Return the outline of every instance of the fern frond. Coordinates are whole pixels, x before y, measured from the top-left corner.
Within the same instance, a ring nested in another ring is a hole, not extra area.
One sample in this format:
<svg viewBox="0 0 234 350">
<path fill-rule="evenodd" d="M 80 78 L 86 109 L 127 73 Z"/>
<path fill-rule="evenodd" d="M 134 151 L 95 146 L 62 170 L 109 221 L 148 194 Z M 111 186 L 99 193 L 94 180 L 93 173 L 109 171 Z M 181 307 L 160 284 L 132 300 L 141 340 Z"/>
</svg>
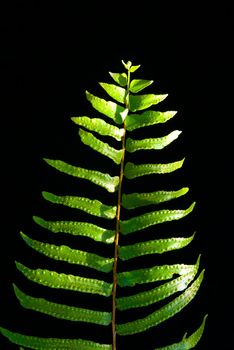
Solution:
<svg viewBox="0 0 234 350">
<path fill-rule="evenodd" d="M 182 159 L 182 160 L 164 164 L 144 164 L 136 165 L 130 162 L 127 162 L 125 166 L 124 173 L 125 177 L 129 179 L 134 179 L 134 178 L 146 175 L 157 174 L 163 174 L 170 173 L 182 167 L 183 163 L 184 163 L 184 159 Z"/>
<path fill-rule="evenodd" d="M 113 267 L 113 258 L 107 258 L 100 256 L 96 254 L 83 251 L 77 249 L 73 249 L 67 246 L 63 245 L 59 246 L 47 243 L 40 242 L 32 239 L 27 236 L 21 232 L 21 236 L 28 246 L 29 246 L 40 253 L 53 259 L 56 260 L 67 262 L 71 264 L 76 264 L 84 266 L 95 269 L 99 271 L 105 272 L 107 273 L 111 271 Z"/>
<path fill-rule="evenodd" d="M 56 273 L 58 272 L 42 269 L 31 269 L 16 261 L 16 266 L 19 271 L 26 277 L 30 280 L 39 284 L 53 288 L 77 291 L 81 292 L 86 293 L 98 294 L 106 297 L 110 296 L 112 291 L 112 284 L 105 282 L 101 280 L 94 279 L 71 275 L 72 274 Z"/>
<path fill-rule="evenodd" d="M 45 199 L 53 203 L 62 205 L 81 210 L 86 212 L 89 214 L 100 217 L 108 219 L 114 219 L 116 215 L 116 211 L 117 207 L 115 206 L 106 205 L 99 201 L 98 200 L 75 196 L 60 196 L 53 194 L 49 192 L 43 191 L 42 194 Z"/>
<path fill-rule="evenodd" d="M 198 291 L 204 276 L 204 272 L 203 270 L 199 276 L 192 285 L 185 290 L 181 295 L 177 297 L 172 301 L 167 304 L 144 318 L 122 324 L 117 324 L 117 333 L 120 335 L 128 335 L 142 332 L 161 323 L 170 318 L 180 311 L 191 302 L 192 299 L 194 298 Z"/>
<path fill-rule="evenodd" d="M 154 80 L 136 79 L 131 80 L 131 74 L 139 69 L 141 65 L 132 65 L 132 61 L 122 62 L 127 72 L 119 73 L 109 73 L 115 83 L 101 82 L 100 85 L 111 100 L 107 100 L 86 91 L 86 97 L 97 115 L 92 118 L 85 116 L 71 117 L 72 121 L 79 126 L 79 134 L 81 142 L 91 148 L 95 156 L 97 152 L 102 155 L 103 162 L 108 158 L 116 164 L 106 162 L 113 167 L 105 173 L 95 169 L 87 169 L 67 163 L 61 160 L 45 159 L 48 165 L 65 174 L 84 180 L 78 190 L 82 194 L 60 195 L 43 191 L 42 196 L 51 203 L 75 209 L 72 214 L 78 213 L 78 217 L 72 220 L 59 218 L 45 219 L 33 215 L 34 222 L 43 228 L 54 233 L 61 233 L 59 240 L 73 235 L 78 244 L 72 247 L 60 243 L 54 244 L 33 239 L 21 232 L 20 235 L 29 248 L 37 252 L 49 263 L 57 261 L 64 262 L 55 268 L 30 268 L 16 261 L 16 267 L 23 278 L 40 285 L 45 292 L 48 288 L 64 290 L 68 294 L 76 292 L 80 302 L 84 297 L 87 305 L 95 305 L 90 308 L 53 300 L 45 298 L 38 297 L 25 293 L 14 284 L 13 288 L 20 305 L 26 309 L 48 316 L 52 321 L 56 319 L 81 323 L 98 325 L 99 329 L 110 329 L 112 333 L 112 345 L 103 339 L 103 344 L 96 342 L 93 333 L 84 340 L 82 335 L 75 339 L 44 338 L 20 334 L 0 327 L 0 332 L 22 350 L 28 348 L 38 350 L 119 350 L 117 334 L 121 336 L 141 333 L 164 322 L 184 309 L 194 298 L 198 292 L 204 276 L 204 270 L 200 271 L 200 254 L 195 264 L 181 263 L 181 258 L 173 260 L 178 255 L 171 253 L 171 260 L 167 262 L 158 255 L 187 247 L 193 240 L 195 234 L 179 237 L 171 232 L 158 234 L 162 226 L 170 229 L 173 225 L 167 223 L 182 219 L 193 211 L 195 202 L 184 209 L 168 206 L 168 202 L 185 195 L 190 188 L 184 187 L 174 190 L 161 190 L 161 178 L 172 180 L 173 175 L 163 176 L 174 172 L 182 167 L 184 159 L 173 158 L 171 162 L 151 164 L 145 158 L 145 163 L 140 163 L 141 159 L 129 154 L 141 150 L 144 155 L 154 154 L 171 144 L 179 137 L 181 131 L 177 130 L 150 138 L 143 134 L 135 139 L 134 131 L 167 122 L 176 115 L 176 111 L 159 111 L 153 109 L 168 96 L 165 94 L 137 94 L 152 84 Z M 189 350 L 196 346 L 204 331 L 206 316 L 199 328 L 187 338 L 186 334 L 181 341 L 155 350 Z M 112 196 L 111 206 L 103 203 L 108 200 L 97 191 L 97 199 L 94 192 L 95 185 L 90 187 L 88 198 L 82 195 L 83 187 L 87 182 L 101 187 L 111 193 L 108 197 Z M 140 192 L 140 181 L 130 181 L 148 175 L 153 184 L 158 179 L 157 191 Z M 70 274 L 67 270 L 59 272 L 60 265 L 79 269 L 77 273 Z M 98 300 L 107 302 L 111 301 L 110 309 L 106 310 Z M 84 221 L 79 219 L 80 210 L 86 213 Z M 139 318 L 134 310 L 138 309 L 145 317 Z M 155 210 L 155 206 L 165 202 L 165 207 Z M 130 182 L 133 186 L 131 190 L 126 187 Z M 152 240 L 148 239 L 153 230 L 154 236 Z M 98 161 L 99 168 L 106 164 Z M 120 323 L 118 320 L 119 312 L 122 316 Z M 148 206 L 154 206 L 153 209 L 146 210 Z M 122 236 L 132 234 L 130 238 Z M 133 137 L 128 136 L 133 130 Z M 156 266 L 154 258 L 158 261 Z M 107 251 L 102 253 L 102 248 Z M 156 306 L 161 301 L 162 305 Z M 152 258 L 149 263 L 150 254 Z"/>
<path fill-rule="evenodd" d="M 95 342 L 89 340 L 77 339 L 69 339 L 47 338 L 42 338 L 31 336 L 24 335 L 14 332 L 8 330 L 4 328 L 0 327 L 0 330 L 3 335 L 9 339 L 12 343 L 36 350 L 72 350 L 76 349 L 85 350 L 111 350 L 112 346 L 111 345 L 95 343 Z"/>
<path fill-rule="evenodd" d="M 85 236 L 91 238 L 96 241 L 99 241 L 105 243 L 113 243 L 115 234 L 115 230 L 108 230 L 91 223 L 87 222 L 62 221 L 47 221 L 37 216 L 33 216 L 33 220 L 39 225 L 55 233 L 60 233 L 58 232 L 81 236 Z"/>
<path fill-rule="evenodd" d="M 100 186 L 105 188 L 108 192 L 114 192 L 117 190 L 119 182 L 119 177 L 117 176 L 112 177 L 108 174 L 105 174 L 101 172 L 95 170 L 91 170 L 78 167 L 71 165 L 63 161 L 57 160 L 44 159 L 49 165 L 62 172 L 72 176 L 88 180 Z"/>
</svg>

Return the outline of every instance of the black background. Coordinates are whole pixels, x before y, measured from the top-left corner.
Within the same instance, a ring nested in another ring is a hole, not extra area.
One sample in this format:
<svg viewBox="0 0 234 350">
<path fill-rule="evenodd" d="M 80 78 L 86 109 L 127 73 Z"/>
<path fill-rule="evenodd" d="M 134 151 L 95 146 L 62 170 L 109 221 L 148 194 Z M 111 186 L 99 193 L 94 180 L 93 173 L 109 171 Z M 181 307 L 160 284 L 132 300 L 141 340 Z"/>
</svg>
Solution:
<svg viewBox="0 0 234 350">
<path fill-rule="evenodd" d="M 233 11 L 228 3 L 222 2 L 221 6 L 194 2 L 181 5 L 166 1 L 113 3 L 104 4 L 99 2 L 76 5 L 71 2 L 51 5 L 34 2 L 30 4 L 23 3 L 11 4 L 1 12 L 1 83 L 2 87 L 1 122 L 1 273 L 0 289 L 1 326 L 16 330 L 33 330 L 40 320 L 40 334 L 56 335 L 56 331 L 49 322 L 52 332 L 43 331 L 43 316 L 33 320 L 33 314 L 21 310 L 14 297 L 11 285 L 17 279 L 23 286 L 25 282 L 15 270 L 14 260 L 33 261 L 34 255 L 30 250 L 25 248 L 17 234 L 21 230 L 28 234 L 36 230 L 31 221 L 31 215 L 39 215 L 48 209 L 39 195 L 42 190 L 59 189 L 65 178 L 53 176 L 51 170 L 42 162 L 43 157 L 60 159 L 85 163 L 91 161 L 82 155 L 76 128 L 70 120 L 70 116 L 92 113 L 84 94 L 84 90 L 99 93 L 96 82 L 101 81 L 110 81 L 107 71 L 121 72 L 121 59 L 132 60 L 134 64 L 142 64 L 138 77 L 155 80 L 155 93 L 169 93 L 168 101 L 165 106 L 179 111 L 177 117 L 169 126 L 183 130 L 182 140 L 177 149 L 180 155 L 186 156 L 183 179 L 191 189 L 191 197 L 197 201 L 196 222 L 197 238 L 192 255 L 202 252 L 202 264 L 206 269 L 206 279 L 192 309 L 184 312 L 185 322 L 180 325 L 180 317 L 170 321 L 168 329 L 178 341 L 186 330 L 189 334 L 198 326 L 203 314 L 209 313 L 206 331 L 198 349 L 233 349 L 233 299 L 232 240 L 233 230 L 231 200 L 233 196 L 232 185 L 232 83 L 232 66 L 233 56 L 231 52 L 233 23 Z M 152 340 L 153 330 L 148 341 L 152 348 L 162 343 Z M 1 349 L 10 349 L 9 344 L 1 338 Z M 72 326 L 63 333 L 74 336 Z M 167 329 L 166 322 L 160 329 L 165 336 Z M 144 345 L 135 342 L 133 348 L 140 348 Z M 167 333 L 167 344 L 172 339 Z M 61 325 L 56 322 L 59 331 Z"/>
</svg>

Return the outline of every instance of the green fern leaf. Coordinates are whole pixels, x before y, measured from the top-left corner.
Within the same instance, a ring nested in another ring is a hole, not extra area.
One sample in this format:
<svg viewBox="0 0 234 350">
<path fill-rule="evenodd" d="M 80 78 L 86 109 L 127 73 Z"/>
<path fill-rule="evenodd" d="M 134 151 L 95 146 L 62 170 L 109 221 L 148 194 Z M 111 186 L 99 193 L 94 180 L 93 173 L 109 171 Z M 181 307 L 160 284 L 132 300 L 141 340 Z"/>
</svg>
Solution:
<svg viewBox="0 0 234 350">
<path fill-rule="evenodd" d="M 39 225 L 55 233 L 61 232 L 70 234 L 75 235 L 85 236 L 91 238 L 96 241 L 99 241 L 105 243 L 113 243 L 115 235 L 115 231 L 111 230 L 105 229 L 94 224 L 87 222 L 60 221 L 47 221 L 37 216 L 33 216 L 33 220 Z"/>
<path fill-rule="evenodd" d="M 14 289 L 16 296 L 20 303 L 23 307 L 29 309 L 39 312 L 61 319 L 72 321 L 86 322 L 91 323 L 103 325 L 108 326 L 111 322 L 111 312 L 104 312 L 92 310 L 70 306 L 60 304 L 52 302 L 42 298 L 37 298 L 29 296 L 24 293 L 18 288 L 14 285 Z"/>
<path fill-rule="evenodd" d="M 131 95 L 129 96 L 130 110 L 132 112 L 133 112 L 146 109 L 161 102 L 162 101 L 169 95 L 165 94 L 157 95 L 151 94 L 147 94 L 145 95 L 137 95 L 139 96 Z"/>
<path fill-rule="evenodd" d="M 16 266 L 19 271 L 26 277 L 30 280 L 39 284 L 53 288 L 57 288 L 61 289 L 77 291 L 85 293 L 89 293 L 102 295 L 107 297 L 111 295 L 112 289 L 112 284 L 105 282 L 101 280 L 94 279 L 71 275 L 71 274 L 68 275 L 63 273 L 59 273 L 52 271 L 41 269 L 31 269 L 25 266 L 20 263 L 16 262 Z"/>
<path fill-rule="evenodd" d="M 176 130 L 163 137 L 139 140 L 134 140 L 130 138 L 127 139 L 126 144 L 126 150 L 129 152 L 134 152 L 140 150 L 149 150 L 153 149 L 157 150 L 162 149 L 168 145 L 173 141 L 178 138 L 179 134 L 180 136 L 181 131 L 177 130 Z"/>
<path fill-rule="evenodd" d="M 202 324 L 201 325 L 193 334 L 188 337 L 186 333 L 181 342 L 167 346 L 154 349 L 156 350 L 189 350 L 195 347 L 198 343 L 199 342 L 204 331 L 207 315 L 206 315 L 203 320 Z"/>
<path fill-rule="evenodd" d="M 164 174 L 172 172 L 182 167 L 184 160 L 183 158 L 182 160 L 170 163 L 164 164 L 144 164 L 136 165 L 130 162 L 126 163 L 124 171 L 124 174 L 126 178 L 131 179 L 142 176 L 146 175 L 155 174 Z"/>
<path fill-rule="evenodd" d="M 116 215 L 116 211 L 117 207 L 116 206 L 112 206 L 106 205 L 99 201 L 94 199 L 90 199 L 82 197 L 74 196 L 60 196 L 53 194 L 49 192 L 43 191 L 42 194 L 45 199 L 53 203 L 58 204 L 59 204 L 73 208 L 82 210 L 92 215 L 105 218 L 108 219 L 114 219 Z"/>
<path fill-rule="evenodd" d="M 122 114 L 125 110 L 125 108 L 111 101 L 107 101 L 92 94 L 87 91 L 86 92 L 86 96 L 88 100 L 97 111 L 112 119 L 116 124 L 122 124 L 123 121 Z"/>
<path fill-rule="evenodd" d="M 204 272 L 203 270 L 199 276 L 192 285 L 185 290 L 181 295 L 177 297 L 172 301 L 167 304 L 144 318 L 123 324 L 117 325 L 117 333 L 120 335 L 128 335 L 142 332 L 163 322 L 177 313 L 181 311 L 184 307 L 188 305 L 198 292 L 200 286 L 203 279 Z"/>
<path fill-rule="evenodd" d="M 117 86 L 113 84 L 103 83 L 99 83 L 102 88 L 106 91 L 108 95 L 118 102 L 123 103 L 125 102 L 126 94 L 126 90 L 124 88 Z"/>
<path fill-rule="evenodd" d="M 72 117 L 71 119 L 74 123 L 84 127 L 89 130 L 93 131 L 100 134 L 100 135 L 113 137 L 114 138 L 118 141 L 120 141 L 124 133 L 124 129 L 122 127 L 121 129 L 115 126 L 105 122 L 104 120 L 97 118 L 90 118 L 83 116 L 85 117 Z"/>
<path fill-rule="evenodd" d="M 187 193 L 189 189 L 186 187 L 183 188 L 177 191 L 159 191 L 147 193 L 141 193 L 123 194 L 122 199 L 122 204 L 124 208 L 129 209 L 134 209 L 139 207 L 146 206 L 153 204 L 157 204 L 174 199 L 186 194 Z"/>
<path fill-rule="evenodd" d="M 112 147 L 108 144 L 103 142 L 98 139 L 92 134 L 88 132 L 81 129 L 80 128 L 79 133 L 82 142 L 98 152 L 108 157 L 113 160 L 116 164 L 120 164 L 123 156 L 123 150 L 117 150 Z"/>
<path fill-rule="evenodd" d="M 153 80 L 136 79 L 133 79 L 130 84 L 130 91 L 133 93 L 137 93 L 144 89 L 153 83 Z"/>
<path fill-rule="evenodd" d="M 92 341 L 80 339 L 69 339 L 47 338 L 42 338 L 31 336 L 23 335 L 18 333 L 12 332 L 4 328 L 0 327 L 0 330 L 3 335 L 9 339 L 12 343 L 36 350 L 72 350 L 76 349 L 85 350 L 112 350 L 112 345 L 102 344 L 96 343 Z"/>
<path fill-rule="evenodd" d="M 198 259 L 197 263 L 191 267 L 190 271 L 174 279 L 159 286 L 148 291 L 142 292 L 129 296 L 125 297 L 117 298 L 117 308 L 120 310 L 124 310 L 134 308 L 147 306 L 153 304 L 170 296 L 177 292 L 182 291 L 187 288 L 191 281 L 192 282 L 196 275 L 199 267 L 200 259 Z"/>
<path fill-rule="evenodd" d="M 153 225 L 174 220 L 178 220 L 188 215 L 193 209 L 195 205 L 195 201 L 190 207 L 184 210 L 159 210 L 157 211 L 144 214 L 132 218 L 128 220 L 122 221 L 120 223 L 120 227 L 121 233 L 125 235 L 134 232 L 138 231 Z"/>
<path fill-rule="evenodd" d="M 140 114 L 129 114 L 126 118 L 126 129 L 127 131 L 131 131 L 148 126 L 163 123 L 165 123 L 176 115 L 176 111 L 161 112 L 155 111 L 147 111 Z"/>
<path fill-rule="evenodd" d="M 119 85 L 124 87 L 125 86 L 127 85 L 127 74 L 125 73 L 115 73 L 109 72 L 110 76 L 112 77 L 114 81 L 118 83 Z"/>
<path fill-rule="evenodd" d="M 88 180 L 100 186 L 105 188 L 107 191 L 111 192 L 115 192 L 117 189 L 119 182 L 119 177 L 117 176 L 112 177 L 108 174 L 105 174 L 95 170 L 90 170 L 78 167 L 71 165 L 59 160 L 56 160 L 44 159 L 49 165 L 60 171 L 72 176 Z"/>
<path fill-rule="evenodd" d="M 95 341 L 95 335 L 90 333 L 87 340 L 78 334 L 78 339 L 47 338 L 25 335 L 0 327 L 0 333 L 22 349 L 27 348 L 38 350 L 68 350 L 72 349 L 89 350 L 118 350 L 118 336 L 131 335 L 141 333 L 166 321 L 184 309 L 194 298 L 198 292 L 203 279 L 204 271 L 200 272 L 200 254 L 195 264 L 182 263 L 175 260 L 180 250 L 192 242 L 195 234 L 179 237 L 168 231 L 168 236 L 161 238 L 157 235 L 165 223 L 172 223 L 167 228 L 173 227 L 173 222 L 184 218 L 194 210 L 195 202 L 185 209 L 176 207 L 166 206 L 168 201 L 173 201 L 187 193 L 189 187 L 183 187 L 177 190 L 162 190 L 160 180 L 167 174 L 172 173 L 182 167 L 184 159 L 165 163 L 140 163 L 140 159 L 128 153 L 146 150 L 152 152 L 159 151 L 177 139 L 181 131 L 175 130 L 164 136 L 156 135 L 150 138 L 144 135 L 138 139 L 128 137 L 130 132 L 150 126 L 168 122 L 178 112 L 153 110 L 156 106 L 166 98 L 167 94 L 148 94 L 138 95 L 138 93 L 151 85 L 154 80 L 131 79 L 131 75 L 139 69 L 141 65 L 132 65 L 132 61 L 122 62 L 123 66 L 128 72 L 110 74 L 115 83 L 99 83 L 112 100 L 108 101 L 87 91 L 86 98 L 94 109 L 95 114 L 92 118 L 85 116 L 71 117 L 72 121 L 80 127 L 79 134 L 81 142 L 90 147 L 95 156 L 97 152 L 114 162 L 98 163 L 99 167 L 113 166 L 106 173 L 69 164 L 61 160 L 44 159 L 50 166 L 63 173 L 85 181 L 78 188 L 81 194 L 57 195 L 43 190 L 42 195 L 52 206 L 57 205 L 63 206 L 74 215 L 78 214 L 78 218 L 61 220 L 56 212 L 56 220 L 46 220 L 38 216 L 32 216 L 39 229 L 61 234 L 59 239 L 69 239 L 72 234 L 77 242 L 76 248 L 61 243 L 53 244 L 33 239 L 21 232 L 21 236 L 25 244 L 49 263 L 57 261 L 63 262 L 64 267 L 78 269 L 78 273 L 69 274 L 69 270 L 59 271 L 60 264 L 55 268 L 30 268 L 16 261 L 16 266 L 22 277 L 32 284 L 37 284 L 46 292 L 50 287 L 55 293 L 57 289 L 75 292 L 81 303 L 84 297 L 86 305 L 96 305 L 89 307 L 54 301 L 52 292 L 50 298 L 26 294 L 14 284 L 15 295 L 21 306 L 52 320 L 58 319 L 67 322 L 93 324 L 111 331 L 113 345 L 103 339 L 100 343 Z M 186 334 L 181 341 L 154 350 L 189 350 L 196 346 L 204 331 L 206 315 L 200 327 L 187 338 Z M 138 182 L 130 180 L 151 174 L 150 180 L 153 184 L 157 180 L 157 191 L 145 192 L 141 191 L 141 178 Z M 94 194 L 95 186 L 90 186 L 88 199 L 82 193 L 83 186 L 91 183 L 109 191 L 105 198 L 98 191 Z M 161 203 L 165 203 L 164 209 L 147 211 L 141 207 L 156 206 Z M 171 251 L 171 261 L 167 263 L 159 256 Z M 135 308 L 143 311 L 146 316 L 138 320 Z M 110 308 L 104 311 L 102 303 L 97 301 L 110 302 Z M 88 218 L 83 220 L 79 216 L 83 211 Z M 124 322 L 129 311 L 131 319 Z M 163 306 L 156 306 L 159 301 L 163 301 Z M 154 234 L 153 239 L 149 240 L 152 230 Z M 132 238 L 122 237 L 131 233 Z M 119 311 L 123 316 L 119 323 Z M 132 186 L 130 191 L 127 187 L 130 182 Z M 155 256 L 160 263 L 155 265 Z M 145 313 L 149 305 L 152 310 Z M 95 164 L 95 157 L 89 161 Z M 147 259 L 152 255 L 151 264 Z M 112 203 L 107 205 L 102 202 Z"/>
<path fill-rule="evenodd" d="M 191 237 L 185 238 L 173 238 L 153 240 L 149 241 L 132 244 L 133 245 L 121 246 L 119 248 L 119 258 L 122 260 L 126 260 L 141 256 L 147 255 L 150 254 L 161 254 L 170 251 L 178 249 L 180 249 L 186 246 L 193 240 L 194 236 L 193 234 Z"/>
<path fill-rule="evenodd" d="M 113 267 L 113 258 L 105 258 L 96 254 L 91 253 L 83 251 L 76 249 L 71 249 L 70 247 L 63 245 L 59 246 L 41 242 L 32 239 L 27 236 L 21 232 L 21 236 L 28 246 L 41 253 L 53 259 L 67 262 L 72 264 L 76 264 L 84 266 L 95 269 L 99 271 L 106 272 L 110 272 Z"/>
<path fill-rule="evenodd" d="M 127 131 L 131 131 L 144 127 L 161 123 L 165 123 L 166 122 L 176 115 L 177 111 L 172 111 L 162 112 L 150 110 L 146 111 L 141 114 L 130 114 L 127 116 L 125 121 L 126 125 L 126 129 Z"/>
<path fill-rule="evenodd" d="M 194 265 L 175 264 L 173 265 L 165 265 L 155 266 L 151 268 L 148 268 L 123 272 L 117 274 L 118 278 L 117 281 L 119 286 L 123 287 L 130 286 L 134 286 L 137 284 L 151 283 L 152 282 L 166 280 L 172 278 L 174 274 L 184 275 L 190 272 L 194 269 Z M 199 257 L 197 263 L 199 263 L 200 257 Z"/>
</svg>

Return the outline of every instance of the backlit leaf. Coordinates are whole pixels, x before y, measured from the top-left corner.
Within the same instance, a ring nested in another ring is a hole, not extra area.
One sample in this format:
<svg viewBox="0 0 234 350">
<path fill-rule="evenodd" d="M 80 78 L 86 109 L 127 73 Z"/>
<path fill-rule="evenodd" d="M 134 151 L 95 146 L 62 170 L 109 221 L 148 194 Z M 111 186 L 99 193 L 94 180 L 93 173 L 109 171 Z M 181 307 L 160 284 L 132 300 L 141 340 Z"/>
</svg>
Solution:
<svg viewBox="0 0 234 350">
<path fill-rule="evenodd" d="M 144 318 L 122 324 L 117 324 L 117 333 L 120 335 L 128 335 L 142 332 L 163 322 L 170 318 L 179 312 L 188 305 L 198 292 L 200 286 L 203 279 L 204 272 L 203 270 L 199 276 L 191 286 L 186 289 L 183 293 L 167 304 Z"/>
<path fill-rule="evenodd" d="M 102 88 L 106 91 L 108 95 L 118 102 L 122 103 L 122 105 L 125 101 L 126 94 L 126 90 L 124 88 L 117 86 L 113 84 L 105 83 L 99 83 Z"/>
<path fill-rule="evenodd" d="M 43 338 L 32 336 L 24 335 L 14 332 L 8 330 L 4 328 L 0 327 L 0 332 L 6 337 L 13 343 L 17 345 L 21 345 L 35 350 L 72 350 L 76 349 L 83 350 L 111 350 L 113 345 L 102 344 L 96 343 L 92 341 L 88 340 L 78 339 L 70 339 L 48 338 Z"/>
<path fill-rule="evenodd" d="M 189 272 L 178 277 L 174 278 L 168 282 L 167 282 L 149 290 L 145 291 L 132 295 L 124 297 L 117 298 L 117 307 L 119 310 L 123 310 L 151 305 L 172 295 L 187 288 L 190 283 L 195 277 L 197 273 L 199 266 L 199 259 L 197 262 Z"/>
<path fill-rule="evenodd" d="M 146 175 L 155 174 L 164 174 L 172 172 L 182 167 L 184 160 L 183 158 L 182 160 L 170 163 L 162 164 L 144 164 L 136 165 L 130 162 L 127 162 L 125 166 L 124 173 L 125 177 L 129 179 L 131 179 L 142 176 Z"/>
<path fill-rule="evenodd" d="M 187 274 L 194 270 L 194 265 L 178 264 L 174 264 L 172 265 L 165 265 L 155 266 L 151 268 L 147 268 L 129 271 L 121 272 L 117 274 L 118 285 L 122 287 L 130 286 L 134 286 L 137 284 L 151 283 L 152 282 L 166 280 L 172 278 L 174 274 L 183 275 Z M 198 261 L 201 260 L 199 256 Z"/>
<path fill-rule="evenodd" d="M 85 179 L 90 181 L 100 186 L 105 188 L 108 192 L 115 192 L 117 189 L 119 182 L 119 177 L 117 176 L 112 177 L 108 174 L 103 173 L 95 170 L 86 169 L 74 166 L 59 160 L 44 159 L 49 165 L 62 172 L 75 177 Z"/>
<path fill-rule="evenodd" d="M 111 101 L 107 101 L 92 94 L 87 91 L 86 92 L 86 96 L 88 100 L 92 105 L 94 109 L 95 109 L 99 112 L 112 119 L 117 124 L 122 124 L 123 120 L 121 114 L 125 109 L 125 107 L 119 105 Z"/>
<path fill-rule="evenodd" d="M 166 94 L 157 95 L 151 94 L 147 94 L 145 95 L 131 95 L 129 96 L 130 110 L 131 111 L 133 112 L 146 109 L 153 105 L 155 105 L 159 103 L 165 99 L 168 95 Z"/>
<path fill-rule="evenodd" d="M 134 79 L 133 79 L 130 84 L 130 91 L 134 93 L 137 93 L 147 87 L 153 83 L 153 80 Z"/>
<path fill-rule="evenodd" d="M 181 341 L 177 343 L 163 347 L 157 348 L 154 350 L 188 350 L 192 349 L 197 345 L 201 338 L 204 331 L 206 320 L 208 315 L 207 314 L 204 318 L 202 323 L 200 327 L 192 334 L 188 337 L 187 336 L 187 332 Z"/>
<path fill-rule="evenodd" d="M 14 289 L 16 296 L 20 303 L 23 307 L 29 309 L 39 312 L 61 319 L 72 321 L 86 322 L 91 323 L 103 325 L 109 325 L 111 322 L 111 313 L 107 312 L 98 311 L 82 308 L 60 304 L 53 302 L 47 300 L 43 298 L 38 298 L 27 295 L 14 285 Z"/>
<path fill-rule="evenodd" d="M 160 224 L 162 223 L 180 219 L 186 216 L 193 211 L 194 205 L 195 207 L 195 202 L 190 205 L 190 207 L 184 210 L 169 210 L 165 209 L 147 213 L 134 217 L 130 219 L 126 220 L 120 222 L 120 227 L 121 233 L 125 235 L 134 232 L 138 231 L 153 225 Z"/>
<path fill-rule="evenodd" d="M 88 132 L 81 129 L 80 128 L 79 133 L 79 134 L 83 143 L 89 146 L 94 150 L 106 156 L 115 162 L 116 164 L 120 164 L 121 160 L 123 156 L 123 150 L 117 150 L 110 146 L 109 145 L 109 144 L 99 140 L 93 134 Z"/>
<path fill-rule="evenodd" d="M 123 87 L 127 85 L 127 74 L 125 73 L 115 73 L 109 72 L 109 73 L 115 82 L 117 82 L 120 86 L 124 86 Z"/>
<path fill-rule="evenodd" d="M 113 267 L 113 258 L 106 258 L 93 253 L 88 252 L 70 248 L 70 247 L 63 245 L 59 245 L 61 246 L 41 242 L 30 238 L 21 232 L 21 236 L 24 240 L 28 246 L 41 253 L 55 260 L 63 261 L 67 262 L 71 264 L 76 264 L 89 267 L 103 272 L 110 272 Z"/>
<path fill-rule="evenodd" d="M 178 138 L 179 134 L 180 136 L 181 131 L 177 130 L 176 130 L 163 137 L 158 138 L 154 138 L 138 140 L 134 140 L 130 138 L 127 139 L 126 144 L 126 150 L 129 152 L 134 152 L 140 150 L 151 150 L 153 149 L 158 150 L 162 149 Z"/>
<path fill-rule="evenodd" d="M 76 291 L 86 293 L 98 294 L 107 297 L 111 295 L 112 289 L 112 284 L 105 282 L 101 280 L 76 276 L 70 274 L 58 273 L 57 272 L 43 269 L 31 269 L 25 266 L 20 263 L 16 262 L 16 266 L 19 271 L 26 277 L 30 280 L 37 283 L 51 288 L 55 288 Z"/>
<path fill-rule="evenodd" d="M 179 197 L 186 194 L 187 193 L 189 189 L 186 187 L 176 191 L 158 191 L 146 193 L 141 193 L 123 194 L 122 197 L 122 204 L 124 208 L 129 209 L 134 209 L 139 207 L 146 206 L 153 204 L 157 204 L 165 202 Z"/>
<path fill-rule="evenodd" d="M 96 241 L 99 241 L 105 243 L 113 243 L 115 235 L 115 231 L 111 230 L 105 229 L 94 224 L 87 222 L 65 221 L 47 221 L 37 216 L 33 216 L 33 220 L 39 225 L 55 233 L 66 233 L 79 236 L 85 236 L 90 238 Z"/>
<path fill-rule="evenodd" d="M 119 248 L 119 256 L 121 260 L 126 260 L 145 255 L 152 254 L 161 254 L 170 251 L 178 249 L 180 249 L 186 246 L 193 240 L 194 236 L 193 234 L 191 237 L 185 238 L 179 237 L 175 237 L 164 239 L 151 240 L 144 242 L 136 243 L 131 245 L 121 246 Z"/>
<path fill-rule="evenodd" d="M 84 198 L 86 197 L 71 196 L 65 195 L 67 196 L 60 196 L 53 194 L 49 192 L 43 191 L 42 194 L 45 199 L 53 203 L 62 205 L 81 210 L 86 212 L 92 215 L 105 218 L 108 219 L 114 219 L 116 215 L 116 211 L 117 207 L 115 206 L 106 205 L 99 201 L 94 199 Z"/>
<path fill-rule="evenodd" d="M 82 117 L 72 117 L 71 119 L 74 123 L 84 127 L 89 130 L 99 133 L 100 135 L 113 137 L 114 138 L 119 142 L 122 138 L 124 134 L 124 130 L 123 128 L 121 129 L 115 126 L 105 122 L 105 121 L 99 118 L 91 118 L 84 116 Z"/>
<path fill-rule="evenodd" d="M 176 115 L 177 111 L 158 112 L 160 111 L 147 110 L 149 111 L 146 111 L 141 114 L 129 114 L 126 118 L 125 122 L 126 124 L 126 129 L 129 131 L 133 131 L 133 130 L 148 126 L 166 122 Z"/>
</svg>

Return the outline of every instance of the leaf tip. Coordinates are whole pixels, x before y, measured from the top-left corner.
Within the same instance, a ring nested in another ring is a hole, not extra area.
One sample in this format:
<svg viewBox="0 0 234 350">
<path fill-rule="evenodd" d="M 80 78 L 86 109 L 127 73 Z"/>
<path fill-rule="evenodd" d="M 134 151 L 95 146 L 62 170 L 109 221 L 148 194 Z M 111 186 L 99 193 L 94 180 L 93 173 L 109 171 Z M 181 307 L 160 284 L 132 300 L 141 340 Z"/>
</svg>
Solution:
<svg viewBox="0 0 234 350">
<path fill-rule="evenodd" d="M 201 255 L 200 253 L 196 262 L 196 265 L 199 266 L 200 265 Z"/>
<path fill-rule="evenodd" d="M 189 192 L 189 187 L 183 187 L 183 194 L 185 194 Z"/>
<path fill-rule="evenodd" d="M 22 271 L 24 266 L 22 265 L 24 264 L 19 263 L 21 262 L 15 261 L 16 268 L 20 271 Z"/>
<path fill-rule="evenodd" d="M 19 232 L 21 237 L 25 240 L 27 236 L 25 235 L 27 234 L 25 234 L 21 231 Z"/>
<path fill-rule="evenodd" d="M 85 93 L 87 100 L 90 100 L 91 94 L 88 90 L 85 90 Z"/>
<path fill-rule="evenodd" d="M 33 221 L 40 226 L 44 227 L 45 229 L 46 227 L 46 221 L 39 217 L 34 215 L 35 216 L 32 216 Z"/>
<path fill-rule="evenodd" d="M 45 162 L 50 165 L 52 162 L 52 160 L 47 158 L 42 158 L 44 162 Z"/>
</svg>

